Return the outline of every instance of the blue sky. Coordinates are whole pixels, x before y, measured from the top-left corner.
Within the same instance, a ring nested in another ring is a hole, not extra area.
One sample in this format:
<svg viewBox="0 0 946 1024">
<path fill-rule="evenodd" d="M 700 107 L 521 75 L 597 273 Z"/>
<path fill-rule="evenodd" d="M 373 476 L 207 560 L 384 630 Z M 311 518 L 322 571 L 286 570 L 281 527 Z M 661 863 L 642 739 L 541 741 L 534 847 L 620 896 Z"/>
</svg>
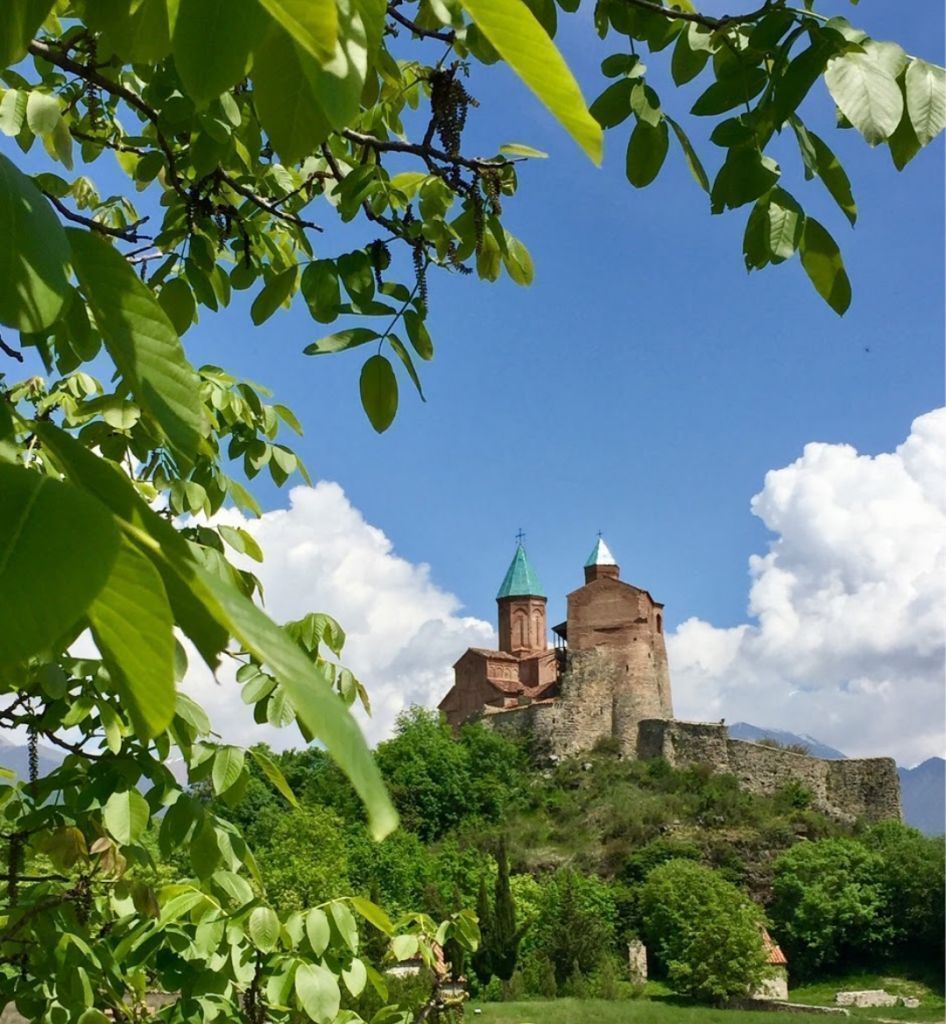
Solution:
<svg viewBox="0 0 946 1024">
<path fill-rule="evenodd" d="M 520 165 L 520 194 L 506 203 L 504 222 L 531 249 L 537 276 L 530 289 L 441 273 L 430 277 L 430 323 L 437 357 L 423 368 L 426 405 L 403 379 L 398 419 L 382 437 L 372 431 L 357 401 L 362 352 L 307 358 L 301 349 L 325 333 L 298 302 L 255 329 L 247 312 L 255 290 L 187 332 L 185 343 L 194 362 L 215 362 L 271 388 L 302 420 L 307 433 L 296 445 L 315 478 L 338 483 L 300 495 L 290 516 L 288 495 L 259 478 L 255 489 L 271 516 L 258 527 L 271 558 L 263 573 L 273 615 L 284 619 L 315 608 L 336 613 L 353 635 L 353 662 L 382 708 L 369 734 L 379 739 L 405 701 L 436 702 L 449 684 L 450 663 L 469 642 L 488 643 L 495 598 L 520 528 L 550 599 L 549 622 L 557 622 L 600 528 L 629 580 L 665 602 L 668 632 L 685 623 L 673 659 L 676 700 L 687 717 L 738 718 L 810 732 L 850 753 L 895 753 L 904 764 L 942 750 L 942 629 L 924 618 L 946 599 L 926 577 L 934 559 L 937 524 L 935 453 L 946 449 L 928 440 L 944 420 L 918 430 L 910 458 L 854 459 L 895 450 L 909 436 L 913 419 L 943 404 L 944 150 L 942 137 L 898 174 L 884 148 L 873 152 L 854 131 L 835 131 L 833 107 L 822 81 L 816 84 L 802 114 L 838 154 L 851 177 L 861 215 L 853 232 L 819 182 L 804 182 L 793 137 L 776 146 L 786 186 L 840 241 L 855 293 L 851 309 L 840 319 L 815 294 L 797 261 L 747 276 L 740 251 L 746 210 L 714 218 L 675 147 L 654 186 L 637 192 L 623 178 L 629 123 L 606 134 L 604 167 L 596 170 L 507 68 L 476 66 L 468 86 L 481 105 L 470 113 L 464 150 L 489 156 L 505 141 L 546 149 L 550 159 Z M 931 2 L 873 3 L 830 5 L 876 38 L 897 40 L 911 53 L 943 64 L 944 10 Z M 618 44 L 598 40 L 585 18 L 562 17 L 558 41 L 591 102 L 605 84 L 598 65 Z M 649 76 L 668 111 L 684 124 L 712 176 L 720 154 L 705 138 L 714 123 L 687 114 L 704 83 L 676 90 L 666 76 L 669 51 L 649 57 Z M 786 638 L 773 625 L 785 611 L 770 594 L 784 566 L 798 583 L 790 609 L 802 631 Z M 833 619 L 832 605 L 805 608 L 805 587 L 824 593 L 844 579 L 857 617 Z M 341 232 L 318 210 L 328 229 L 315 245 L 329 256 L 373 237 Z M 750 557 L 763 555 L 775 541 L 776 563 L 755 571 L 760 625 L 748 614 Z M 798 638 L 815 634 L 820 621 L 834 625 L 810 660 L 790 668 Z M 795 463 L 811 441 L 836 447 L 809 450 L 797 468 L 772 476 L 754 515 L 749 506 L 770 472 Z M 220 721 L 235 713 L 210 683 L 198 691 Z M 874 652 L 874 609 L 899 636 Z M 123 187 L 105 157 L 92 170 L 104 189 Z M 853 657 L 837 644 L 849 632 L 857 639 Z M 873 675 L 860 662 L 884 663 Z"/>
<path fill-rule="evenodd" d="M 854 305 L 841 319 L 817 298 L 797 262 L 747 276 L 740 255 L 745 212 L 713 217 L 675 148 L 654 186 L 636 192 L 622 176 L 628 125 L 607 133 L 605 167 L 595 170 L 520 83 L 505 68 L 476 68 L 468 87 L 481 103 L 468 122 L 469 149 L 489 153 L 501 142 L 520 141 L 548 150 L 551 158 L 521 167 L 521 193 L 506 204 L 506 226 L 528 244 L 537 266 L 531 289 L 435 274 L 431 284 L 431 326 L 437 358 L 424 369 L 426 405 L 405 385 L 397 422 L 383 437 L 374 434 L 357 406 L 361 353 L 307 360 L 300 349 L 321 334 L 301 307 L 280 313 L 254 330 L 239 305 L 190 332 L 190 345 L 269 385 L 300 414 L 308 431 L 300 447 L 314 476 L 339 481 L 369 521 L 383 527 L 405 559 L 430 562 L 435 580 L 459 596 L 471 613 L 493 620 L 493 600 L 520 526 L 557 615 L 600 528 L 630 578 L 666 602 L 668 625 L 697 614 L 725 625 L 745 617 L 747 557 L 764 545 L 765 530 L 747 509 L 767 470 L 793 461 L 808 441 L 847 442 L 864 452 L 887 451 L 906 437 L 911 419 L 943 402 L 943 147 L 941 138 L 899 174 L 884 150 L 873 151 L 852 131 L 833 131 L 833 110 L 822 82 L 817 83 L 805 115 L 836 150 L 852 179 L 861 214 L 853 232 L 818 182 L 804 183 L 792 138 L 780 153 L 786 185 L 839 239 L 853 283 Z M 842 11 L 878 39 L 895 38 L 909 51 L 942 62 L 943 12 L 934 4 L 868 4 Z M 604 83 L 597 66 L 615 48 L 574 18 L 563 18 L 559 41 L 591 101 Z M 702 121 L 685 114 L 702 85 L 677 91 L 664 81 L 669 50 L 648 61 L 665 106 L 683 121 L 708 165 L 717 157 Z M 282 502 L 273 491 L 264 495 L 269 507 Z"/>
</svg>

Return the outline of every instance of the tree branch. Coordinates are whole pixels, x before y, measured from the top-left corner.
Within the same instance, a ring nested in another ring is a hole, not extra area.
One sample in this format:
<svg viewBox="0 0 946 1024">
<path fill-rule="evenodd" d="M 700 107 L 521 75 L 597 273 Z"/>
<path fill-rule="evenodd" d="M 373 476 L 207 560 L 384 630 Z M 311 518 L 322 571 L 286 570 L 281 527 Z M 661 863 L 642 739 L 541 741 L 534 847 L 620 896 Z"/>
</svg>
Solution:
<svg viewBox="0 0 946 1024">
<path fill-rule="evenodd" d="M 754 11 L 738 15 L 726 15 L 716 18 L 696 12 L 689 12 L 669 7 L 665 7 L 652 0 L 623 0 L 628 4 L 639 9 L 662 15 L 670 20 L 681 20 L 698 24 L 713 31 L 717 31 L 735 25 L 757 21 L 773 8 L 782 6 L 783 0 L 769 0 L 761 7 Z"/>
<path fill-rule="evenodd" d="M 60 51 L 35 38 L 29 45 L 29 52 L 34 55 L 122 99 L 153 125 L 157 142 L 163 153 L 167 162 L 169 175 L 176 189 L 182 192 L 186 191 L 182 180 L 178 172 L 176 157 L 173 150 L 160 128 L 158 112 L 132 90 L 100 74 L 95 68 L 84 65 L 72 59 Z"/>
<path fill-rule="evenodd" d="M 425 29 L 395 9 L 397 5 L 392 3 L 387 6 L 387 15 L 408 29 L 419 38 L 432 38 L 451 45 L 455 39 L 455 33 L 451 30 L 437 30 Z"/>
<path fill-rule="evenodd" d="M 138 233 L 137 228 L 149 220 L 147 216 L 124 228 L 114 228 L 92 218 L 73 212 L 67 207 L 55 196 L 47 191 L 43 190 L 45 196 L 67 220 L 83 225 L 98 233 L 106 235 L 131 243 L 137 242 L 144 238 L 151 238 Z"/>
<path fill-rule="evenodd" d="M 11 347 L 0 338 L 0 351 L 20 363 L 24 363 L 24 356 L 20 351 Z"/>
<path fill-rule="evenodd" d="M 218 169 L 217 174 L 218 179 L 234 191 L 248 200 L 252 203 L 272 216 L 293 224 L 300 228 L 309 228 L 320 232 L 324 229 L 315 223 L 301 218 L 294 214 L 286 211 L 280 210 L 275 203 L 257 194 L 231 177 L 224 171 Z"/>
<path fill-rule="evenodd" d="M 459 154 L 449 154 L 432 146 L 395 140 L 384 140 L 350 129 L 344 129 L 340 134 L 348 140 L 371 148 L 378 152 L 399 152 L 417 156 L 428 162 L 432 159 L 444 163 L 462 167 L 477 172 L 504 167 L 509 162 L 504 159 L 492 160 L 465 157 Z"/>
</svg>

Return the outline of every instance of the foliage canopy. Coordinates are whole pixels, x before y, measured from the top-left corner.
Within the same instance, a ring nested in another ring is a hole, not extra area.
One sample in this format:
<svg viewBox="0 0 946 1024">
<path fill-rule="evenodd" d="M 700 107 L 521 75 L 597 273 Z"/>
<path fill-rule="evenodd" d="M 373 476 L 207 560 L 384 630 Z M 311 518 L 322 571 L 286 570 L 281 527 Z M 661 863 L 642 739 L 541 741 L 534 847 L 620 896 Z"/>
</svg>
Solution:
<svg viewBox="0 0 946 1024">
<path fill-rule="evenodd" d="M 601 65 L 611 83 L 589 109 L 553 41 L 559 14 L 575 13 L 577 0 L 334 0 L 106 0 L 8 0 L 0 28 L 0 320 L 2 353 L 12 366 L 28 355 L 46 371 L 0 382 L 0 659 L 6 701 L 0 722 L 69 751 L 59 770 L 0 789 L 9 883 L 0 924 L 0 994 L 35 1019 L 92 1022 L 132 1016 L 149 983 L 181 993 L 167 1020 L 336 1018 L 343 997 L 381 979 L 360 959 L 353 909 L 386 935 L 395 929 L 384 913 L 365 900 L 338 901 L 281 916 L 268 900 L 263 875 L 238 830 L 187 787 L 203 787 L 234 804 L 249 784 L 251 761 L 290 806 L 297 797 L 267 752 L 216 744 L 205 713 L 176 689 L 191 658 L 211 667 L 235 659 L 241 695 L 260 722 L 298 726 L 305 741 L 320 740 L 360 795 L 374 836 L 392 832 L 398 817 L 348 706 L 368 694 L 341 662 L 345 632 L 325 614 L 278 626 L 258 607 L 259 584 L 247 566 L 263 555 L 245 530 L 205 524 L 227 503 L 260 511 L 245 482 L 266 471 L 277 485 L 307 471 L 284 437 L 302 429 L 293 412 L 217 365 L 193 366 L 182 339 L 198 320 L 229 304 L 234 290 L 252 290 L 251 320 L 258 325 L 298 297 L 329 334 L 303 348 L 312 357 L 368 346 L 360 377 L 361 403 L 380 432 L 396 417 L 401 379 L 423 392 L 418 367 L 435 352 L 426 324 L 430 269 L 530 283 L 534 271 L 528 250 L 503 227 L 503 204 L 517 191 L 520 163 L 543 155 L 518 142 L 485 157 L 464 152 L 463 128 L 475 102 L 464 83 L 475 64 L 505 60 L 593 160 L 600 160 L 602 135 L 632 118 L 626 170 L 634 187 L 652 182 L 674 140 L 714 211 L 749 208 L 744 251 L 749 268 L 782 262 L 797 252 L 816 289 L 840 313 L 850 301 L 850 286 L 833 237 L 784 188 L 781 169 L 766 149 L 786 126 L 798 139 L 802 173 L 821 180 L 850 221 L 857 213 L 846 174 L 799 113 L 807 92 L 823 75 L 840 117 L 903 166 L 944 127 L 943 71 L 834 19 L 775 0 L 747 14 L 719 18 L 646 0 L 596 0 L 594 28 L 617 47 Z M 710 139 L 725 155 L 711 179 L 682 125 L 649 84 L 638 48 L 657 54 L 672 47 L 672 80 L 708 82 L 692 113 L 714 120 Z M 439 928 L 424 915 L 405 917 L 390 956 L 430 955 L 430 938 L 476 943 L 470 915 L 456 914 Z M 158 879 L 147 837 L 156 831 L 162 857 L 187 855 L 181 878 Z M 127 179 L 127 188 L 108 194 L 98 162 L 107 154 Z M 326 217 L 338 223 L 339 252 L 319 241 Z M 185 786 L 167 768 L 172 754 L 183 762 Z M 45 857 L 49 870 L 23 871 Z"/>
</svg>

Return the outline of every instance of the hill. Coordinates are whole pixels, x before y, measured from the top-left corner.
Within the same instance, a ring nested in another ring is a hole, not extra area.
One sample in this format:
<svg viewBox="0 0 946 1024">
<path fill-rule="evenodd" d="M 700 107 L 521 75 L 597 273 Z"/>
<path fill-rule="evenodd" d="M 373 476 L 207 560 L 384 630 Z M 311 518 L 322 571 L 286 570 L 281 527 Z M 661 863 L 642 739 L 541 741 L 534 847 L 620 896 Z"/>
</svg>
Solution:
<svg viewBox="0 0 946 1024">
<path fill-rule="evenodd" d="M 928 835 L 943 835 L 946 831 L 946 761 L 939 757 L 932 757 L 913 768 L 898 768 L 901 786 L 904 817 L 907 822 Z"/>
</svg>

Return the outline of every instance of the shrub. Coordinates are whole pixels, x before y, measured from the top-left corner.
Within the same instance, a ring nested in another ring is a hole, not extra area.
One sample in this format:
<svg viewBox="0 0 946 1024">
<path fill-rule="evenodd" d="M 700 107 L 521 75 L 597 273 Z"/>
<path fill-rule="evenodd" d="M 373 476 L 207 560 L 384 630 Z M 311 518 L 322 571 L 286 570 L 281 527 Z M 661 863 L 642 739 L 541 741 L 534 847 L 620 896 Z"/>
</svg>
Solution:
<svg viewBox="0 0 946 1024">
<path fill-rule="evenodd" d="M 766 959 L 761 939 L 764 918 L 759 908 L 737 888 L 709 869 L 687 860 L 673 860 L 657 867 L 648 876 L 639 895 L 645 941 L 666 970 L 669 982 L 676 991 L 702 1000 L 721 1001 L 730 996 L 742 994 L 759 982 L 766 972 Z"/>
<path fill-rule="evenodd" d="M 894 935 L 886 911 L 882 858 L 855 840 L 839 838 L 797 844 L 780 855 L 774 866 L 772 914 L 794 969 L 801 976 L 811 976 L 814 972 L 829 969 L 841 969 L 877 955 Z"/>
</svg>

